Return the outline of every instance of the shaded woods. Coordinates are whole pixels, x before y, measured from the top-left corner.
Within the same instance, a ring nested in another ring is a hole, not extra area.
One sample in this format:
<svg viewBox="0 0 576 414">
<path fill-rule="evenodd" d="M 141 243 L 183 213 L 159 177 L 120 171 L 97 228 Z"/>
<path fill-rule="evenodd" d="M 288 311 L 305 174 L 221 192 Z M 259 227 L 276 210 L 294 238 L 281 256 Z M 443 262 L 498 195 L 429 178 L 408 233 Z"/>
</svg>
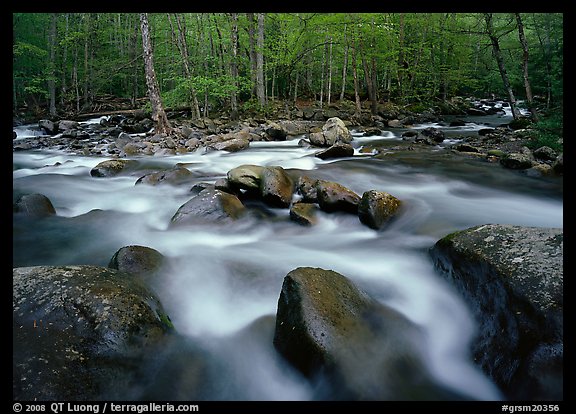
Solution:
<svg viewBox="0 0 576 414">
<path fill-rule="evenodd" d="M 504 96 L 514 107 L 519 100 L 530 109 L 535 120 L 539 111 L 561 107 L 563 96 L 563 15 L 559 13 L 190 13 L 146 13 L 146 26 L 138 13 L 14 13 L 13 18 L 13 108 L 16 114 L 61 117 L 96 111 L 103 98 L 112 97 L 128 107 L 140 108 L 152 89 L 149 82 L 153 69 L 164 108 L 188 108 L 191 118 L 208 117 L 212 111 L 224 111 L 236 118 L 239 112 L 256 109 L 263 110 L 274 101 L 283 100 L 290 106 L 304 99 L 322 107 L 343 99 L 355 100 L 358 111 L 363 100 L 374 110 L 377 102 L 391 101 L 404 105 L 418 106 L 446 100 L 457 95 Z M 155 111 L 161 101 L 153 98 L 154 108 L 147 108 Z"/>
</svg>

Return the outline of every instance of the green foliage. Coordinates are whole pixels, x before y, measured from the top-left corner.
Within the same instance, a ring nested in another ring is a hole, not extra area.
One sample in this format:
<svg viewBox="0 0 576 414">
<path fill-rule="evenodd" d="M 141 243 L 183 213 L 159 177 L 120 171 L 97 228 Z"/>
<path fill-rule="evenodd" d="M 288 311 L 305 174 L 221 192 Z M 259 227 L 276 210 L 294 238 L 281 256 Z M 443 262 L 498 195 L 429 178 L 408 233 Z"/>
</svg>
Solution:
<svg viewBox="0 0 576 414">
<path fill-rule="evenodd" d="M 331 98 L 336 100 L 343 86 L 348 97 L 354 93 L 352 57 L 355 52 L 360 97 L 366 99 L 371 73 L 375 73 L 378 99 L 407 103 L 431 102 L 459 95 L 486 97 L 493 93 L 500 97 L 506 96 L 486 31 L 483 13 L 266 13 L 263 54 L 267 94 L 271 97 L 319 96 L 322 88 L 326 100 L 330 78 Z M 54 74 L 58 103 L 62 93 L 64 98 L 81 98 L 105 94 L 121 97 L 143 97 L 146 91 L 138 13 L 13 13 L 13 62 L 14 96 L 19 102 L 45 96 L 49 74 Z M 267 111 L 250 101 L 255 86 L 254 67 L 251 56 L 250 29 L 258 31 L 248 13 L 237 13 L 239 50 L 234 62 L 232 37 L 233 20 L 230 13 L 169 13 L 150 13 L 156 74 L 167 106 L 189 105 L 193 89 L 202 103 L 206 96 L 211 104 L 226 104 L 234 92 L 245 109 Z M 551 96 L 551 104 L 562 104 L 563 95 L 563 15 L 559 13 L 523 13 L 522 17 L 530 51 L 529 70 L 533 93 L 542 97 Z M 493 17 L 494 29 L 499 39 L 507 70 L 516 96 L 523 99 L 522 54 L 513 13 L 494 13 Z M 50 23 L 53 16 L 57 18 L 56 59 L 54 67 L 49 67 Z M 183 31 L 188 57 L 183 61 L 180 27 Z M 239 75 L 235 80 L 231 76 L 233 62 Z M 191 78 L 185 76 L 184 62 L 188 67 Z"/>
<path fill-rule="evenodd" d="M 563 116 L 562 111 L 554 111 L 553 113 L 537 122 L 534 126 L 534 130 L 532 138 L 528 145 L 531 149 L 536 149 L 542 146 L 547 146 L 558 152 L 563 152 Z"/>
</svg>

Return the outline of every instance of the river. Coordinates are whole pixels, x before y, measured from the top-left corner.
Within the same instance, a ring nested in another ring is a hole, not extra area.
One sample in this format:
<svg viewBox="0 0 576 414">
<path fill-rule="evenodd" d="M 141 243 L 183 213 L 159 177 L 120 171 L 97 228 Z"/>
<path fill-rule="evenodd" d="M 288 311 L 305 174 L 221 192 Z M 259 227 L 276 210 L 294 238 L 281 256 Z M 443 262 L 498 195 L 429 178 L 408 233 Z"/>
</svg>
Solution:
<svg viewBox="0 0 576 414">
<path fill-rule="evenodd" d="M 131 157 L 139 162 L 138 170 L 129 176 L 106 178 L 90 177 L 90 170 L 104 158 L 44 150 L 22 151 L 13 153 L 13 198 L 25 193 L 42 193 L 52 201 L 58 216 L 39 220 L 14 219 L 13 244 L 13 266 L 87 264 L 106 266 L 114 253 L 125 245 L 144 245 L 158 250 L 171 260 L 171 271 L 153 284 L 177 331 L 203 344 L 227 366 L 228 375 L 222 376 L 223 388 L 236 391 L 216 393 L 212 399 L 271 400 L 310 400 L 312 391 L 307 383 L 287 369 L 267 344 L 254 341 L 244 348 L 234 335 L 262 316 L 275 315 L 283 277 L 296 267 L 311 266 L 334 270 L 346 276 L 372 296 L 403 313 L 427 332 L 428 364 L 438 380 L 479 400 L 496 400 L 502 397 L 494 385 L 472 363 L 468 347 L 477 328 L 465 303 L 434 268 L 427 250 L 444 235 L 475 225 L 493 223 L 563 228 L 563 190 L 561 177 L 535 178 L 478 159 L 449 156 L 448 150 L 458 139 L 449 139 L 425 155 L 408 151 L 389 157 L 373 157 L 360 151 L 362 146 L 377 142 L 393 145 L 401 142 L 401 129 L 390 129 L 370 138 L 354 132 L 355 156 L 336 160 L 321 160 L 313 156 L 315 150 L 298 146 L 299 137 L 282 142 L 254 142 L 242 153 L 198 152 L 166 157 Z M 267 218 L 242 220 L 232 225 L 202 224 L 184 228 L 169 228 L 170 218 L 190 197 L 189 187 L 135 185 L 136 180 L 149 171 L 171 167 L 183 162 L 199 182 L 214 182 L 240 164 L 275 165 L 342 184 L 359 194 L 372 189 L 388 192 L 404 202 L 402 214 L 386 229 L 378 232 L 363 225 L 354 214 L 320 213 L 318 225 L 306 228 L 289 220 L 288 209 L 269 209 Z M 449 137 L 476 133 L 487 124 L 509 122 L 508 115 L 465 119 L 471 123 L 463 127 L 442 127 Z M 20 137 L 32 130 L 31 125 L 14 128 Z"/>
</svg>

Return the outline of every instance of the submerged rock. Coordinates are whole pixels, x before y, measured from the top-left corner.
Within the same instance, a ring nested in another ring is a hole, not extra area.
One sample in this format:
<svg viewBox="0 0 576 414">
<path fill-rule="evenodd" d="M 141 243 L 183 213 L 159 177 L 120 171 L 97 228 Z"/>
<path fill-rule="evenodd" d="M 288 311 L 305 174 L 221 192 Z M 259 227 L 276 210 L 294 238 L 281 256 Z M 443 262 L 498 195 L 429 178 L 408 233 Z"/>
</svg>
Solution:
<svg viewBox="0 0 576 414">
<path fill-rule="evenodd" d="M 56 211 L 52 203 L 49 198 L 42 194 L 35 193 L 33 194 L 25 194 L 18 198 L 13 208 L 14 212 L 21 213 L 33 217 L 44 217 L 56 215 Z"/>
<path fill-rule="evenodd" d="M 101 162 L 91 169 L 90 174 L 93 177 L 108 177 L 115 176 L 121 173 L 129 170 L 137 164 L 137 161 L 132 160 L 118 159 L 111 160 L 107 160 Z"/>
<path fill-rule="evenodd" d="M 274 344 L 277 350 L 294 366 L 316 385 L 317 399 L 346 400 L 444 400 L 463 398 L 436 383 L 430 376 L 423 360 L 424 333 L 404 316 L 391 308 L 381 304 L 356 287 L 349 279 L 336 272 L 318 268 L 302 267 L 291 271 L 285 276 L 278 304 Z"/>
<path fill-rule="evenodd" d="M 17 400 L 83 400 L 130 399 L 130 388 L 137 387 L 141 380 L 138 372 L 139 366 L 157 350 L 167 334 L 173 330 L 170 320 L 156 296 L 132 275 L 103 267 L 82 265 L 84 266 L 42 266 L 13 268 L 13 397 Z"/>
<path fill-rule="evenodd" d="M 114 254 L 107 267 L 124 272 L 139 275 L 148 275 L 157 272 L 163 265 L 165 258 L 161 253 L 154 249 L 144 246 L 131 245 L 122 247 Z"/>
<path fill-rule="evenodd" d="M 437 242 L 430 251 L 436 266 L 460 291 L 470 305 L 479 324 L 479 334 L 473 345 L 473 353 L 478 364 L 501 388 L 508 398 L 516 400 L 563 400 L 563 230 L 558 228 L 543 228 L 490 224 L 474 227 L 448 235 Z"/>
</svg>

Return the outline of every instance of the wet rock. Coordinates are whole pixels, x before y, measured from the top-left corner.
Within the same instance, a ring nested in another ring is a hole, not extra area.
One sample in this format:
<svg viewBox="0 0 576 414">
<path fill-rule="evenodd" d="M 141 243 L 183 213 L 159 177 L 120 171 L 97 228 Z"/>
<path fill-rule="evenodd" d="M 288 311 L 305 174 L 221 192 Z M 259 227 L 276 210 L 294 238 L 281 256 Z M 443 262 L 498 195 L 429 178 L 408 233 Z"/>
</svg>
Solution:
<svg viewBox="0 0 576 414">
<path fill-rule="evenodd" d="M 317 196 L 319 205 L 322 210 L 328 212 L 342 211 L 357 214 L 358 210 L 358 205 L 361 198 L 353 191 L 338 183 L 324 180 L 318 180 L 316 183 Z"/>
<path fill-rule="evenodd" d="M 79 122 L 71 120 L 60 120 L 58 123 L 58 130 L 62 131 L 79 128 L 80 126 Z"/>
<path fill-rule="evenodd" d="M 19 197 L 14 206 L 14 212 L 23 214 L 34 217 L 44 217 L 56 215 L 56 211 L 52 203 L 49 198 L 42 194 L 35 193 L 33 194 L 26 194 Z"/>
<path fill-rule="evenodd" d="M 445 137 L 445 135 L 443 131 L 437 128 L 431 127 L 423 129 L 420 133 L 421 135 L 427 138 L 429 138 L 435 143 L 440 143 L 444 141 Z"/>
<path fill-rule="evenodd" d="M 13 398 L 17 400 L 66 400 L 81 401 L 131 398 L 130 390 L 141 384 L 142 379 L 138 372 L 139 367 L 151 358 L 173 327 L 157 298 L 133 275 L 102 267 L 85 266 L 44 266 L 13 268 Z"/>
<path fill-rule="evenodd" d="M 351 134 L 341 119 L 337 117 L 333 117 L 328 119 L 320 132 L 310 132 L 309 139 L 312 145 L 323 147 L 329 147 L 337 143 L 350 143 L 353 139 Z"/>
<path fill-rule="evenodd" d="M 118 159 L 114 159 L 112 160 L 107 160 L 101 162 L 91 169 L 90 174 L 93 177 L 108 177 L 115 176 L 123 172 L 130 171 L 133 167 L 137 165 L 137 161 L 132 160 Z"/>
<path fill-rule="evenodd" d="M 547 146 L 542 146 L 533 151 L 533 154 L 536 159 L 548 161 L 554 161 L 557 157 L 558 154 L 551 148 Z"/>
<path fill-rule="evenodd" d="M 556 159 L 553 164 L 552 167 L 555 173 L 560 174 L 564 173 L 563 172 L 563 153 L 561 153 Z"/>
<path fill-rule="evenodd" d="M 318 180 L 303 175 L 298 178 L 296 189 L 297 193 L 302 197 L 301 201 L 308 203 L 318 203 L 317 193 L 318 191 L 316 187 Z"/>
<path fill-rule="evenodd" d="M 194 175 L 191 171 L 186 168 L 182 167 L 174 167 L 173 169 L 166 171 L 162 171 L 150 173 L 145 175 L 141 177 L 136 181 L 135 185 L 142 184 L 146 184 L 154 186 L 160 184 L 165 184 L 178 185 L 188 183 L 193 179 Z"/>
<path fill-rule="evenodd" d="M 166 258 L 161 253 L 154 249 L 145 246 L 131 245 L 129 246 L 124 246 L 115 252 L 108 265 L 109 268 L 132 274 L 144 276 L 153 274 L 161 268 Z"/>
<path fill-rule="evenodd" d="M 218 150 L 232 152 L 237 152 L 245 149 L 249 147 L 250 141 L 245 138 L 233 138 L 223 141 L 214 143 L 207 146 L 208 149 Z"/>
<path fill-rule="evenodd" d="M 345 157 L 349 157 L 354 155 L 354 148 L 349 144 L 341 143 L 337 143 L 324 150 L 315 153 L 314 155 L 319 158 L 324 160 L 328 159 Z"/>
<path fill-rule="evenodd" d="M 180 207 L 171 219 L 171 225 L 177 225 L 190 224 L 199 222 L 228 223 L 237 219 L 243 216 L 246 210 L 241 201 L 234 195 L 212 188 L 207 188 L 199 192 L 199 193 Z"/>
<path fill-rule="evenodd" d="M 275 122 L 269 122 L 267 126 L 265 127 L 264 131 L 268 138 L 273 141 L 282 141 L 286 140 L 287 135 L 288 135 L 286 131 L 282 126 Z"/>
<path fill-rule="evenodd" d="M 52 135 L 56 135 L 58 132 L 58 123 L 56 123 L 50 120 L 45 119 L 41 119 L 38 124 L 40 128 L 42 128 L 47 134 Z"/>
<path fill-rule="evenodd" d="M 388 193 L 374 190 L 370 190 L 363 193 L 362 197 L 358 205 L 358 215 L 361 222 L 369 227 L 376 229 L 382 229 L 397 212 L 401 204 L 400 200 Z"/>
<path fill-rule="evenodd" d="M 500 164 L 506 168 L 518 170 L 526 169 L 532 167 L 532 160 L 528 155 L 520 153 L 510 153 L 500 159 Z"/>
<path fill-rule="evenodd" d="M 271 167 L 264 167 L 261 173 L 260 182 L 260 189 L 262 200 L 267 204 L 271 206 L 283 208 L 287 207 L 290 205 L 294 188 L 294 184 L 291 178 L 286 173 L 282 167 L 276 166 Z"/>
<path fill-rule="evenodd" d="M 544 228 L 488 224 L 467 229 L 445 236 L 434 245 L 431 252 L 435 265 L 455 286 L 468 302 L 479 325 L 479 333 L 472 346 L 475 360 L 503 391 L 510 400 L 563 400 L 563 230 L 558 228 Z"/>
<path fill-rule="evenodd" d="M 260 187 L 260 180 L 264 167 L 257 165 L 245 164 L 228 171 L 227 176 L 228 182 L 231 187 L 240 190 L 255 191 L 259 191 Z"/>
<path fill-rule="evenodd" d="M 456 145 L 455 144 L 454 148 L 456 151 L 463 152 L 472 152 L 476 153 L 480 152 L 480 149 L 477 147 L 473 146 L 469 144 L 463 143 L 461 143 Z"/>
<path fill-rule="evenodd" d="M 275 348 L 295 367 L 313 382 L 317 399 L 344 400 L 444 400 L 458 398 L 455 394 L 441 387 L 433 381 L 423 361 L 422 346 L 425 342 L 423 332 L 399 312 L 379 303 L 357 288 L 349 279 L 334 271 L 308 267 L 301 267 L 289 272 L 284 279 L 278 303 L 274 341 Z"/>
<path fill-rule="evenodd" d="M 316 216 L 317 208 L 316 204 L 312 203 L 306 203 L 300 202 L 292 205 L 289 213 L 290 219 L 300 224 L 307 226 L 316 224 L 318 220 Z"/>
</svg>

